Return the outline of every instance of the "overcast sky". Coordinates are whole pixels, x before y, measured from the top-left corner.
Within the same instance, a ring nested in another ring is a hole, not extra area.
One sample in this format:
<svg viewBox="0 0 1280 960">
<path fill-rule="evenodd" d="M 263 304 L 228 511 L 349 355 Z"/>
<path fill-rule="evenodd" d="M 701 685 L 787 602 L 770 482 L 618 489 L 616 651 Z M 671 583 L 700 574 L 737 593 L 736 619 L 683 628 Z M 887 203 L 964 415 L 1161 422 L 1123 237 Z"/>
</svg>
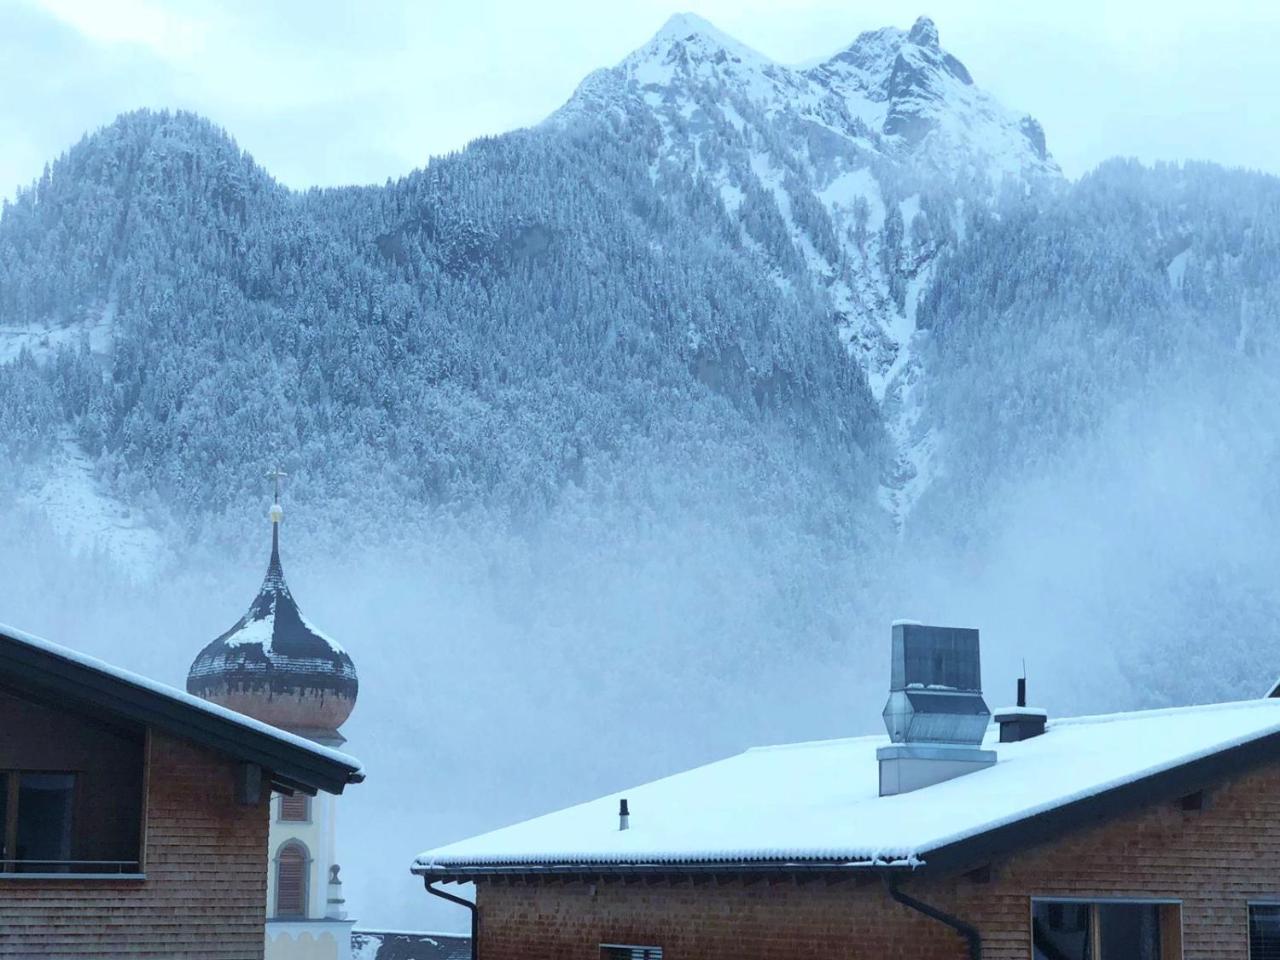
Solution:
<svg viewBox="0 0 1280 960">
<path fill-rule="evenodd" d="M 809 61 L 845 46 L 861 31 L 889 24 L 907 28 L 919 12 L 935 18 L 945 47 L 1006 104 L 1040 118 L 1053 153 L 1071 177 L 1116 154 L 1152 159 L 1206 159 L 1280 172 L 1280 108 L 1276 67 L 1280 45 L 1280 4 L 1273 0 L 1004 2 L 981 0 L 920 0 L 918 10 L 897 0 L 379 0 L 343 3 L 319 0 L 0 0 L 0 196 L 35 178 L 43 166 L 87 132 L 138 106 L 192 108 L 222 125 L 274 175 L 291 186 L 381 182 L 422 165 L 429 156 L 460 147 L 473 137 L 535 123 L 564 101 L 587 72 L 616 62 L 643 42 L 674 12 L 692 10 L 779 62 Z"/>
</svg>

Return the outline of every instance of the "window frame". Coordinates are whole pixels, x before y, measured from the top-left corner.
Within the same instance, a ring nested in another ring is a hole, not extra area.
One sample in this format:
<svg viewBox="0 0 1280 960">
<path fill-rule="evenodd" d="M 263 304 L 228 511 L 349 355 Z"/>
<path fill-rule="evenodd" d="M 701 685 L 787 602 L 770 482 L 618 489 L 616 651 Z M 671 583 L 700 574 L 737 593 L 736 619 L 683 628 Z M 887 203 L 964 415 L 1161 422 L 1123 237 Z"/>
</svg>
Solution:
<svg viewBox="0 0 1280 960">
<path fill-rule="evenodd" d="M 21 809 L 21 784 L 23 776 L 67 776 L 71 778 L 71 794 L 66 841 L 69 848 L 74 841 L 76 833 L 76 805 L 80 795 L 81 781 L 80 771 L 67 769 L 7 768 L 0 771 L 0 787 L 5 793 L 5 821 L 0 826 L 0 848 L 5 854 L 0 860 L 0 876 L 14 876 L 24 878 L 55 876 L 86 876 L 71 869 L 76 865 L 98 864 L 105 865 L 112 862 L 104 861 L 50 860 L 24 860 L 16 857 Z M 51 868 L 47 870 L 21 870 L 23 863 L 42 864 Z M 121 861 L 117 864 L 133 863 L 136 861 Z M 64 865 L 66 870 L 56 868 Z"/>
<path fill-rule="evenodd" d="M 292 798 L 282 792 L 278 797 L 276 813 L 276 822 L 286 824 L 310 824 L 314 822 L 313 807 L 314 798 L 303 793 L 294 794 Z M 287 799 L 294 799 L 301 797 L 305 804 L 306 814 L 304 818 L 288 818 L 284 816 L 284 804 Z"/>
<path fill-rule="evenodd" d="M 299 921 L 311 919 L 310 901 L 312 890 L 311 874 L 314 861 L 308 846 L 294 836 L 284 840 L 277 849 L 273 858 L 274 873 L 271 893 L 272 897 L 272 910 L 270 920 Z M 301 884 L 301 912 L 297 914 L 280 914 L 280 865 L 283 854 L 291 847 L 299 850 L 303 853 Z"/>
<path fill-rule="evenodd" d="M 598 948 L 598 955 L 601 960 L 613 960 L 612 956 L 607 958 L 605 951 L 631 951 L 634 960 L 636 952 L 640 950 L 640 957 L 644 960 L 663 960 L 664 948 L 656 945 L 623 944 L 619 943 L 599 943 Z"/>
<path fill-rule="evenodd" d="M 152 729 L 147 725 L 109 722 L 57 701 L 50 701 L 0 683 L 0 703 L 8 701 L 20 708 L 32 708 L 66 715 L 91 728 L 104 728 L 116 738 L 130 741 L 137 750 L 138 767 L 136 823 L 137 827 L 136 846 L 129 845 L 135 859 L 69 861 L 70 871 L 17 871 L 0 862 L 0 887 L 7 883 L 39 881 L 52 881 L 60 884 L 87 881 L 98 883 L 109 881 L 133 885 L 146 880 L 149 811 L 151 802 L 150 789 L 152 774 Z M 87 768 L 73 760 L 69 763 L 50 757 L 52 764 L 45 766 L 39 758 L 32 766 L 21 766 L 22 760 L 8 756 L 0 761 L 0 790 L 8 791 L 10 773 L 62 773 L 75 775 L 72 814 L 72 842 L 74 851 L 85 803 L 94 797 L 97 780 L 89 776 L 97 768 Z M 0 823 L 0 842 L 5 840 L 7 823 Z M 6 819 L 15 809 L 15 804 L 6 803 Z M 82 841 L 87 834 L 79 834 Z"/>
<path fill-rule="evenodd" d="M 1245 930 L 1246 946 L 1248 958 L 1252 960 L 1251 917 L 1252 912 L 1255 907 L 1275 908 L 1280 911 L 1280 897 L 1271 899 L 1250 899 L 1246 901 L 1245 920 Z"/>
<path fill-rule="evenodd" d="M 1028 930 L 1032 937 L 1031 951 L 1034 958 L 1034 931 L 1035 909 L 1037 904 L 1062 904 L 1083 905 L 1091 907 L 1091 922 L 1093 930 L 1098 928 L 1096 908 L 1100 906 L 1121 906 L 1126 905 L 1163 907 L 1176 909 L 1177 956 L 1165 957 L 1163 924 L 1165 915 L 1163 911 L 1160 919 L 1162 936 L 1161 960 L 1184 960 L 1185 929 L 1182 899 L 1163 897 L 1136 897 L 1128 896 L 1106 897 L 1072 896 L 1034 896 L 1028 897 Z"/>
</svg>

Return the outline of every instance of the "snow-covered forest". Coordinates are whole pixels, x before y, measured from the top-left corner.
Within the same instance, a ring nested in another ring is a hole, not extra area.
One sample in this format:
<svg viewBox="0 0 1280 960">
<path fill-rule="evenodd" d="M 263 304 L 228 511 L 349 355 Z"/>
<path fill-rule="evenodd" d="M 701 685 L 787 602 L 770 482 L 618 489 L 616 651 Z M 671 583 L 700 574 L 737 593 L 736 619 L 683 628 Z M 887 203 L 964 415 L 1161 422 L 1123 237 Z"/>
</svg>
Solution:
<svg viewBox="0 0 1280 960">
<path fill-rule="evenodd" d="M 211 121 L 185 113 L 132 112 L 77 143 L 0 214 L 0 532 L 6 620 L 179 685 L 195 652 L 239 617 L 267 561 L 266 469 L 288 470 L 284 558 L 298 600 L 356 659 L 362 700 L 345 733 L 371 775 L 343 804 L 344 877 L 354 914 L 411 927 L 423 897 L 406 872 L 416 850 L 758 743 L 869 732 L 880 723 L 890 618 L 908 616 L 982 627 L 990 702 L 1004 700 L 1025 657 L 1035 698 L 1056 713 L 1256 696 L 1280 670 L 1278 563 L 1280 179 L 1206 164 L 1148 167 L 1117 159 L 1072 183 L 1058 172 L 1038 122 L 1000 107 L 941 45 L 932 23 L 866 34 L 829 61 L 800 71 L 771 63 L 695 18 L 679 17 L 618 67 L 596 73 L 543 125 L 480 141 L 383 186 L 293 192 L 279 185 Z"/>
</svg>

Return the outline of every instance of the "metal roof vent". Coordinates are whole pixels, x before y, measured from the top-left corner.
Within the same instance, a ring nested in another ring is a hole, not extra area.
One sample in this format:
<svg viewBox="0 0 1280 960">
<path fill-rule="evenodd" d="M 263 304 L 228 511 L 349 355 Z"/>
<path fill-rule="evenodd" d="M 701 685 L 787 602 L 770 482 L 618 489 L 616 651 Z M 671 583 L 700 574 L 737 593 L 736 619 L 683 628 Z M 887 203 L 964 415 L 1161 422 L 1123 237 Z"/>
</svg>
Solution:
<svg viewBox="0 0 1280 960">
<path fill-rule="evenodd" d="M 896 621 L 892 628 L 892 657 L 890 695 L 882 714 L 892 743 L 981 744 L 990 719 L 990 712 L 982 697 L 978 630 L 972 629 L 928 626 L 908 621 Z"/>
<path fill-rule="evenodd" d="M 995 762 L 995 752 L 979 750 L 991 717 L 982 695 L 978 630 L 974 629 L 928 626 L 912 621 L 895 621 L 892 627 L 891 691 L 882 715 L 893 746 L 879 749 L 881 796 L 906 792 L 983 768 Z"/>
</svg>

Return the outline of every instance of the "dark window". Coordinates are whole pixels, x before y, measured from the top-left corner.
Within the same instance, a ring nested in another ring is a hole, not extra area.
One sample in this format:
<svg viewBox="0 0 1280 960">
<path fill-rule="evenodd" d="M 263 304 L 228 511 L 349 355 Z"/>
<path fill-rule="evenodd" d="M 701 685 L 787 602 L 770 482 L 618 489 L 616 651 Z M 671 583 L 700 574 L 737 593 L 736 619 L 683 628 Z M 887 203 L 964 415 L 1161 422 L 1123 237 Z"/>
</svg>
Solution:
<svg viewBox="0 0 1280 960">
<path fill-rule="evenodd" d="M 0 845 L 0 872 L 108 875 L 141 873 L 145 779 L 145 729 L 97 715 L 82 714 L 63 704 L 28 699 L 0 687 Z"/>
<path fill-rule="evenodd" d="M 70 872 L 79 866 L 72 860 L 73 820 L 76 786 L 76 774 L 63 772 L 11 771 L 0 775 L 0 862 L 0 869 L 12 872 Z"/>
<path fill-rule="evenodd" d="M 1036 902 L 1033 911 L 1033 938 L 1036 960 L 1093 960 L 1093 909 L 1087 904 L 1052 902 Z"/>
<path fill-rule="evenodd" d="M 1249 905 L 1249 960 L 1280 960 L 1280 905 Z"/>
<path fill-rule="evenodd" d="M 615 945 L 600 945 L 600 960 L 662 960 L 663 953 L 661 947 L 647 946 Z"/>
<path fill-rule="evenodd" d="M 1102 904 L 1097 907 L 1102 960 L 1122 957 L 1131 960 L 1161 960 L 1159 907 L 1155 905 L 1116 904 Z"/>
<path fill-rule="evenodd" d="M 284 845 L 277 856 L 276 869 L 276 908 L 275 913 L 277 917 L 305 918 L 307 913 L 307 884 L 310 861 L 307 851 L 299 842 L 289 842 Z"/>
<path fill-rule="evenodd" d="M 1181 960 L 1181 940 L 1179 908 L 1175 905 L 1113 902 L 1084 903 L 1072 902 L 1036 901 L 1033 906 L 1033 939 L 1035 960 Z"/>
<path fill-rule="evenodd" d="M 308 822 L 310 818 L 310 802 L 311 798 L 304 794 L 287 795 L 281 795 L 280 802 L 279 817 L 280 821 L 299 822 Z"/>
<path fill-rule="evenodd" d="M 71 857 L 72 815 L 75 780 L 74 773 L 17 773 L 18 791 L 15 831 L 15 859 L 19 861 L 18 869 L 36 872 L 49 871 L 66 871 Z"/>
</svg>

